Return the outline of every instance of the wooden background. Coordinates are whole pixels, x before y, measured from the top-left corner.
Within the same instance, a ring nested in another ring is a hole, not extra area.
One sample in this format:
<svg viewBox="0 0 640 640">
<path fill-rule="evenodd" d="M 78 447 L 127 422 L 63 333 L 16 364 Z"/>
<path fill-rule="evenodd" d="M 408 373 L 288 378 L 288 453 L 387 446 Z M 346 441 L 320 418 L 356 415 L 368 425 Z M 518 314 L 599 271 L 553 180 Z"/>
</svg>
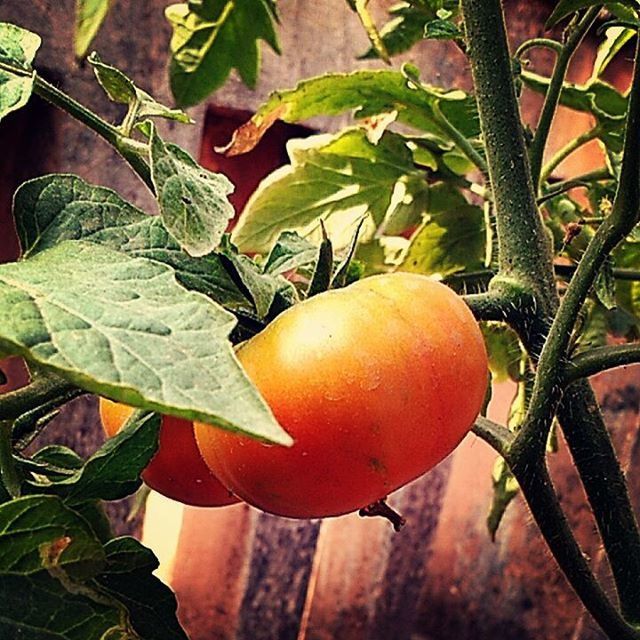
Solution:
<svg viewBox="0 0 640 640">
<path fill-rule="evenodd" d="M 243 505 L 216 510 L 185 508 L 153 495 L 148 507 L 143 536 L 162 560 L 161 574 L 177 591 L 182 619 L 193 640 L 354 640 L 358 639 L 441 640 L 594 640 L 602 638 L 563 579 L 520 500 L 509 511 L 495 543 L 490 542 L 484 524 L 491 493 L 489 476 L 494 456 L 485 444 L 473 436 L 432 472 L 394 495 L 392 502 L 409 520 L 404 530 L 395 535 L 386 522 L 347 516 L 321 522 L 294 521 L 261 514 Z M 142 185 L 100 140 L 56 110 L 34 98 L 28 108 L 7 118 L 0 126 L 0 260 L 11 260 L 18 254 L 10 216 L 11 193 L 22 180 L 47 172 L 74 172 L 91 181 L 110 186 L 151 212 L 154 206 Z M 354 58 L 368 46 L 359 26 L 343 0 L 281 0 L 283 58 L 264 50 L 263 70 L 257 91 L 249 92 L 234 78 L 211 99 L 219 108 L 255 109 L 271 89 L 292 86 L 298 79 L 328 70 L 346 70 L 364 66 Z M 165 68 L 169 31 L 161 13 L 169 0 L 117 0 L 95 45 L 104 59 L 121 67 L 149 91 L 162 99 L 168 96 Z M 73 0 L 4 0 L 0 5 L 0 20 L 15 22 L 40 33 L 45 39 L 38 66 L 45 76 L 76 97 L 115 118 L 118 110 L 106 102 L 87 68 L 75 63 L 71 49 Z M 236 115 L 220 109 L 208 111 L 203 138 L 204 107 L 192 112 L 200 125 L 164 130 L 213 168 L 225 169 L 239 185 L 236 203 L 240 204 L 262 173 L 282 162 L 286 138 L 303 133 L 302 129 L 277 127 L 252 156 L 227 162 L 211 153 L 212 142 L 223 142 Z M 637 437 L 640 390 L 639 370 L 630 368 L 597 378 L 595 383 L 619 451 L 629 468 L 635 498 L 640 498 L 640 448 Z M 607 577 L 594 525 L 566 451 L 562 449 L 552 460 L 553 474 L 586 553 Z M 87 453 L 102 440 L 93 399 L 80 399 L 67 409 L 46 436 Z M 426 81 L 470 87 L 464 58 L 445 44 L 421 44 L 407 57 L 419 65 Z M 540 33 L 550 2 L 505 1 L 513 44 Z M 556 126 L 552 145 L 558 147 L 585 127 L 585 119 L 562 113 Z M 141 522 L 126 523 L 127 504 L 114 505 L 110 510 L 118 531 L 140 533 Z M 566 167 L 572 171 L 593 165 L 596 151 L 592 146 Z M 501 388 L 491 411 L 502 418 L 512 389 Z M 574 79 L 586 77 L 592 45 L 572 69 Z M 8 366 L 13 386 L 25 380 L 20 362 Z M 540 101 L 526 96 L 522 109 L 533 118 Z M 346 120 L 318 120 L 310 124 L 318 128 L 336 128 Z M 624 84 L 628 71 L 623 63 L 614 71 L 616 83 Z M 551 61 L 544 53 L 536 62 L 547 69 Z M 381 13 L 386 3 L 376 3 Z"/>
</svg>

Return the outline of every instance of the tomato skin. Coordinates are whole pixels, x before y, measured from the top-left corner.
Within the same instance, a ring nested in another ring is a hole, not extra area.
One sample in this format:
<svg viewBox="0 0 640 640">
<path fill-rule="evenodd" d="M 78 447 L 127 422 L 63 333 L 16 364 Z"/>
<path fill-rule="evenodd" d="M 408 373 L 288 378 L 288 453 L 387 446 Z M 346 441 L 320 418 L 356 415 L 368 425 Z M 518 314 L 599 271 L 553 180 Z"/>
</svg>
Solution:
<svg viewBox="0 0 640 640">
<path fill-rule="evenodd" d="M 482 406 L 488 381 L 487 353 L 479 327 L 463 300 L 444 285 L 417 274 L 397 273 L 366 278 L 343 289 L 320 294 L 284 312 L 264 330 L 239 348 L 237 355 L 247 373 L 267 401 L 281 425 L 295 440 L 291 449 L 272 446 L 196 422 L 194 432 L 204 460 L 224 485 L 250 504 L 279 515 L 302 518 L 331 516 L 351 512 L 374 502 L 427 471 L 449 454 L 469 431 Z"/>
<path fill-rule="evenodd" d="M 159 446 L 158 451 L 144 471 L 142 477 L 148 486 L 165 496 L 189 505 L 209 507 L 226 505 L 238 502 L 240 500 L 223 486 L 206 465 L 200 454 L 196 444 L 191 421 L 169 416 L 163 416 L 159 437 Z M 99 411 L 103 427 L 108 436 L 112 437 L 120 430 L 134 410 L 132 407 L 114 402 L 100 397 Z"/>
</svg>

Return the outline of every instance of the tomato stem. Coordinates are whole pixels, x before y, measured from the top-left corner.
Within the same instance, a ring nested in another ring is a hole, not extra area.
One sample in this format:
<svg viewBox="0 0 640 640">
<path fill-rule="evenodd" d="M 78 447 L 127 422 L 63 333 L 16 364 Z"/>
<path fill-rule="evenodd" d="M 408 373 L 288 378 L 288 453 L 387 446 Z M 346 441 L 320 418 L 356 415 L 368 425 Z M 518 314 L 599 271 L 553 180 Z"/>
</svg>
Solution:
<svg viewBox="0 0 640 640">
<path fill-rule="evenodd" d="M 406 519 L 393 509 L 386 503 L 386 497 L 360 509 L 358 513 L 362 517 L 382 517 L 390 521 L 395 531 L 399 532 L 406 523 Z"/>
</svg>

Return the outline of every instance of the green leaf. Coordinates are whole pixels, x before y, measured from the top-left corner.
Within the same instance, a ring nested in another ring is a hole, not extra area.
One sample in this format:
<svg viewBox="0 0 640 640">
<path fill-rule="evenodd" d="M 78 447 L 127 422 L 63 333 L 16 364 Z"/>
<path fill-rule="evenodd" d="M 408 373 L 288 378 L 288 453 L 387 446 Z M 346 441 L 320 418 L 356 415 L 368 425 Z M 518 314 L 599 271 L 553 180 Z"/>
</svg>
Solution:
<svg viewBox="0 0 640 640">
<path fill-rule="evenodd" d="M 32 63 L 41 44 L 41 40 L 38 35 L 9 23 L 0 23 L 0 61 L 18 69 L 20 73 L 2 69 L 0 71 L 0 120 L 13 111 L 17 110 L 26 105 L 30 98 L 33 88 L 35 77 L 35 72 L 32 67 Z"/>
<path fill-rule="evenodd" d="M 103 187 L 91 185 L 76 176 L 54 174 L 34 179 L 21 185 L 14 198 L 14 216 L 24 256 L 28 257 L 66 240 L 84 240 L 97 243 L 132 256 L 146 258 L 173 267 L 176 277 L 185 287 L 205 294 L 229 309 L 249 311 L 253 305 L 232 280 L 217 254 L 212 254 L 196 259 L 186 254 L 169 234 L 159 217 L 147 215 L 124 200 L 115 192 Z"/>
<path fill-rule="evenodd" d="M 133 118 L 129 125 L 133 125 L 136 121 L 150 117 L 160 117 L 184 123 L 192 123 L 191 118 L 183 111 L 179 109 L 173 109 L 158 102 L 149 94 L 136 86 L 130 78 L 117 68 L 103 62 L 94 51 L 87 60 L 92 66 L 97 79 L 107 95 L 114 102 L 128 105 L 133 111 Z"/>
<path fill-rule="evenodd" d="M 617 306 L 616 295 L 616 285 L 613 273 L 613 262 L 608 258 L 604 263 L 598 274 L 594 283 L 594 291 L 598 300 L 607 310 L 611 310 Z"/>
<path fill-rule="evenodd" d="M 428 22 L 425 26 L 424 35 L 425 39 L 446 40 L 462 39 L 463 34 L 459 27 L 452 21 L 448 19 L 437 19 Z"/>
<path fill-rule="evenodd" d="M 34 575 L 24 576 L 0 574 L 0 637 L 5 639 L 46 640 L 107 640 L 119 638 L 127 638 L 127 629 L 122 626 L 122 612 L 112 606 L 97 602 L 84 594 L 67 592 L 59 580 L 44 572 Z M 150 637 L 144 640 L 154 640 Z"/>
<path fill-rule="evenodd" d="M 317 246 L 295 232 L 289 231 L 283 231 L 278 238 L 267 258 L 264 265 L 264 272 L 274 275 L 282 274 L 316 262 L 317 256 Z"/>
<path fill-rule="evenodd" d="M 346 227 L 368 213 L 376 226 L 382 222 L 391 206 L 395 206 L 394 192 L 399 188 L 406 197 L 424 188 L 424 173 L 415 169 L 411 152 L 400 135 L 386 132 L 377 145 L 370 143 L 362 129 L 349 129 L 336 136 L 322 135 L 289 142 L 288 148 L 291 164 L 277 170 L 264 180 L 250 199 L 232 235 L 233 242 L 244 252 L 264 252 L 269 249 L 283 230 L 306 230 L 320 219 L 331 222 L 335 217 Z M 347 242 L 352 238 L 350 230 Z"/>
<path fill-rule="evenodd" d="M 97 580 L 101 587 L 126 606 L 129 614 L 131 626 L 141 637 L 156 640 L 188 640 L 176 617 L 177 604 L 174 593 L 151 573 L 158 567 L 158 562 L 152 552 L 130 536 L 112 540 L 104 547 L 107 554 L 107 570 Z"/>
<path fill-rule="evenodd" d="M 56 483 L 55 489 L 59 491 L 66 501 L 70 503 L 88 500 L 118 500 L 133 494 L 141 484 L 140 475 L 157 451 L 158 434 L 160 429 L 160 415 L 151 413 L 144 413 L 139 416 L 134 415 L 132 420 L 112 438 L 108 439 L 103 446 L 87 460 L 85 464 L 72 475 Z"/>
<path fill-rule="evenodd" d="M 520 377 L 520 364 L 522 356 L 522 349 L 517 335 L 506 324 L 495 322 L 482 322 L 481 328 L 489 357 L 489 367 L 492 375 L 493 381 L 498 383 L 508 380 L 518 381 Z"/>
<path fill-rule="evenodd" d="M 560 0 L 557 4 L 545 25 L 546 29 L 550 29 L 566 17 L 576 12 L 586 8 L 604 5 L 608 7 L 616 4 L 631 8 L 637 11 L 640 7 L 638 0 L 616 0 L 616 2 L 602 2 L 602 0 Z"/>
<path fill-rule="evenodd" d="M 560 104 L 576 111 L 592 114 L 601 130 L 600 138 L 611 152 L 621 153 L 623 146 L 624 129 L 627 106 L 627 98 L 610 85 L 600 80 L 591 80 L 582 86 L 570 83 L 564 83 L 560 98 Z M 527 71 L 523 71 L 520 76 L 526 86 L 539 93 L 545 95 L 549 85 L 549 79 Z"/>
<path fill-rule="evenodd" d="M 393 4 L 389 10 L 390 21 L 385 24 L 380 30 L 380 35 L 387 51 L 392 56 L 408 50 L 416 43 L 424 38 L 425 30 L 428 23 L 438 18 L 438 11 L 444 9 L 457 14 L 459 2 L 458 0 L 409 0 Z M 360 58 L 374 58 L 378 55 L 373 47 Z"/>
<path fill-rule="evenodd" d="M 218 247 L 229 220 L 234 214 L 234 209 L 227 197 L 233 190 L 233 185 L 224 175 L 210 172 L 202 167 L 186 152 L 176 145 L 166 144 L 152 126 L 150 140 L 151 173 L 156 192 L 162 219 L 167 229 L 188 254 L 197 257 L 206 255 Z"/>
<path fill-rule="evenodd" d="M 604 72 L 610 63 L 623 48 L 627 42 L 636 36 L 636 30 L 622 27 L 611 27 L 606 30 L 606 39 L 599 45 L 591 78 L 592 81 L 598 79 Z"/>
<path fill-rule="evenodd" d="M 493 494 L 492 502 L 489 513 L 487 517 L 487 527 L 493 541 L 508 506 L 517 495 L 519 491 L 519 485 L 503 458 L 499 457 L 495 462 L 492 474 Z"/>
<path fill-rule="evenodd" d="M 486 236 L 483 211 L 478 206 L 466 205 L 438 214 L 428 216 L 412 237 L 411 242 L 404 256 L 399 270 L 438 276 L 442 278 L 463 270 L 474 270 L 482 268 L 485 254 Z"/>
<path fill-rule="evenodd" d="M 85 57 L 105 18 L 110 8 L 110 0 L 76 0 L 76 17 L 74 39 L 74 46 L 76 57 L 81 59 Z"/>
<path fill-rule="evenodd" d="M 134 258 L 92 243 L 67 241 L 23 261 L 0 266 L 0 349 L 9 354 L 20 355 L 61 375 L 80 387 L 123 403 L 193 420 L 197 419 L 277 443 L 288 444 L 291 440 L 275 421 L 269 409 L 247 378 L 235 357 L 227 337 L 235 323 L 234 317 L 200 294 L 188 292 L 177 283 L 170 268 L 143 258 Z"/>
<path fill-rule="evenodd" d="M 158 567 L 158 562 L 153 553 L 131 537 L 122 537 L 110 541 L 105 547 L 107 563 L 106 570 L 96 579 L 101 588 L 125 606 L 128 612 L 131 627 L 141 638 L 151 640 L 188 640 L 187 636 L 177 620 L 177 603 L 174 593 L 151 573 Z"/>
<path fill-rule="evenodd" d="M 282 277 L 268 273 L 263 273 L 260 267 L 248 256 L 239 254 L 236 247 L 227 240 L 221 246 L 220 257 L 225 263 L 228 271 L 245 293 L 248 298 L 252 300 L 254 307 L 259 319 L 264 319 L 268 314 L 278 294 L 284 293 L 286 289 L 290 292 L 294 291 L 292 285 Z"/>
<path fill-rule="evenodd" d="M 307 290 L 306 297 L 309 298 L 326 291 L 330 288 L 334 262 L 333 257 L 333 245 L 322 226 L 323 238 L 318 251 L 318 255 L 313 273 Z"/>
<path fill-rule="evenodd" d="M 44 569 L 61 572 L 74 579 L 86 579 L 96 575 L 104 566 L 105 556 L 102 546 L 85 520 L 80 517 L 63 503 L 61 499 L 55 496 L 34 495 L 16 499 L 0 506 L 0 575 L 31 575 Z"/>
<path fill-rule="evenodd" d="M 261 39 L 266 41 L 276 53 L 280 51 L 274 24 L 277 19 L 274 0 L 245 0 L 238 2 L 223 0 L 189 0 L 189 2 L 171 5 L 164 11 L 173 29 L 173 34 L 170 45 L 171 52 L 170 77 L 171 88 L 177 103 L 181 106 L 190 106 L 202 101 L 225 82 L 232 68 L 236 68 L 245 85 L 255 88 L 259 71 L 260 55 L 257 41 Z"/>
<path fill-rule="evenodd" d="M 383 113 L 397 112 L 398 121 L 434 135 L 442 140 L 451 141 L 448 133 L 437 121 L 433 107 L 438 106 L 447 120 L 467 138 L 475 138 L 480 134 L 479 122 L 475 100 L 460 90 L 448 91 L 420 83 L 416 78 L 408 80 L 405 74 L 395 71 L 361 70 L 346 74 L 332 73 L 302 81 L 293 89 L 274 92 L 250 120 L 236 131 L 231 142 L 225 150 L 228 155 L 235 155 L 249 151 L 254 148 L 264 134 L 278 119 L 292 123 L 323 115 L 335 116 L 353 110 L 359 119 Z"/>
</svg>

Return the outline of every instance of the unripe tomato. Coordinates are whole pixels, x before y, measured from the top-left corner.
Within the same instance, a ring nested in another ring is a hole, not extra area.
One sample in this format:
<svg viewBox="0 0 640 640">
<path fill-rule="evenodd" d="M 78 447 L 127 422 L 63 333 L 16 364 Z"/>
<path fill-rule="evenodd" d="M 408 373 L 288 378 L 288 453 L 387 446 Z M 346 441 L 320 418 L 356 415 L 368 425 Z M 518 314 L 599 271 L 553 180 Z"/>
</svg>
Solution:
<svg viewBox="0 0 640 640">
<path fill-rule="evenodd" d="M 163 416 L 160 430 L 158 451 L 144 471 L 142 477 L 148 486 L 165 496 L 186 504 L 197 506 L 221 506 L 231 504 L 239 501 L 212 473 L 203 460 L 196 445 L 192 423 L 186 420 L 169 416 Z M 112 437 L 120 430 L 135 409 L 100 397 L 99 412 L 103 426 L 108 436 Z"/>
<path fill-rule="evenodd" d="M 217 477 L 239 497 L 266 511 L 289 517 L 322 517 L 347 513 L 369 505 L 432 468 L 456 447 L 473 423 L 483 405 L 488 379 L 487 355 L 480 329 L 464 301 L 444 285 L 417 274 L 397 273 L 366 278 L 343 289 L 322 293 L 285 311 L 263 331 L 241 346 L 236 354 L 247 373 L 263 395 L 283 428 L 295 439 L 292 448 L 275 447 L 204 424 L 195 423 L 196 438 L 203 457 Z"/>
</svg>

